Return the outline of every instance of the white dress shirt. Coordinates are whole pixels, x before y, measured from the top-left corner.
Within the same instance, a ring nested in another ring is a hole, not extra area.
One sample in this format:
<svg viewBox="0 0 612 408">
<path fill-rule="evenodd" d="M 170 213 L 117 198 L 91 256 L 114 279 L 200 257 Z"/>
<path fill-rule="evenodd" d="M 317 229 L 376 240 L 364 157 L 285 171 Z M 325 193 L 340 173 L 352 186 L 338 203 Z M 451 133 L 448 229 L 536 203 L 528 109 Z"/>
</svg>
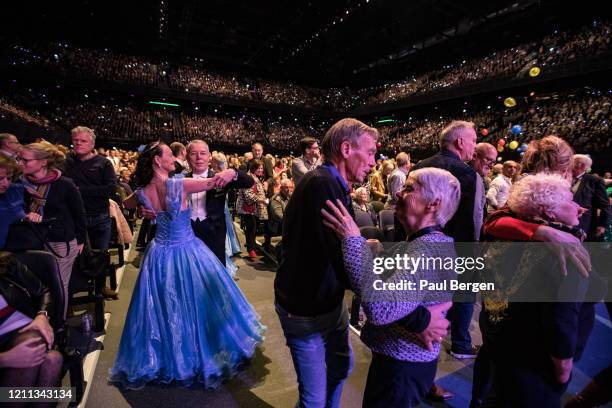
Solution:
<svg viewBox="0 0 612 408">
<path fill-rule="evenodd" d="M 512 184 L 512 180 L 502 174 L 500 174 L 492 181 L 486 196 L 489 206 L 488 211 L 492 212 L 504 206 L 505 205 L 509 195 L 509 191 Z"/>
<path fill-rule="evenodd" d="M 198 193 L 192 193 L 190 196 L 192 207 L 191 216 L 191 220 L 194 221 L 198 220 L 202 221 L 206 219 L 207 215 L 206 210 L 206 190 Z M 204 179 L 208 178 L 208 171 L 201 174 L 193 174 L 193 179 Z"/>
</svg>

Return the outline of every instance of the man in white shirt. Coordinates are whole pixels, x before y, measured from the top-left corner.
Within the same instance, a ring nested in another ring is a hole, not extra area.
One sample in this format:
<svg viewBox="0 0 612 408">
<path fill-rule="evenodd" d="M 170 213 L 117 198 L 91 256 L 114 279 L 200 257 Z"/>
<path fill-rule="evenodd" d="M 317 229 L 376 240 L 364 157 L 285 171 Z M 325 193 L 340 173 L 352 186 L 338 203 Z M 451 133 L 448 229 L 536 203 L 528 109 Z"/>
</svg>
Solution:
<svg viewBox="0 0 612 408">
<path fill-rule="evenodd" d="M 225 254 L 226 228 L 224 208 L 228 190 L 233 189 L 253 187 L 254 180 L 244 172 L 228 169 L 220 173 L 233 172 L 233 178 L 222 188 L 191 194 L 190 198 L 192 207 L 191 217 L 192 227 L 196 236 L 202 240 L 217 257 L 221 263 L 225 266 Z M 187 173 L 187 177 L 200 178 L 211 178 L 216 174 L 208 168 L 211 155 L 207 143 L 201 140 L 192 140 L 187 147 L 187 156 L 192 173 Z"/>
<path fill-rule="evenodd" d="M 512 184 L 512 178 L 516 175 L 518 168 L 518 164 L 515 162 L 510 160 L 503 163 L 502 173 L 492 181 L 486 196 L 488 204 L 488 212 L 490 213 L 495 211 L 504 206 L 508 198 L 510 188 Z"/>
</svg>

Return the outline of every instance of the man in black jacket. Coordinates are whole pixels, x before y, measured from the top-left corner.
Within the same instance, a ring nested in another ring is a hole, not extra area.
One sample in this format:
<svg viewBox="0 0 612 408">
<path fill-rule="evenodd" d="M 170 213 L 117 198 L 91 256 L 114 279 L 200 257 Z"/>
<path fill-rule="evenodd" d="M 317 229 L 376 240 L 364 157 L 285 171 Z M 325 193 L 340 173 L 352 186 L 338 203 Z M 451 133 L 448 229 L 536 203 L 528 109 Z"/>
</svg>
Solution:
<svg viewBox="0 0 612 408">
<path fill-rule="evenodd" d="M 277 312 L 291 352 L 299 383 L 299 406 L 317 406 L 338 407 L 343 384 L 352 367 L 352 355 L 348 335 L 348 313 L 343 301 L 344 291 L 350 286 L 344 268 L 340 241 L 333 232 L 322 224 L 321 209 L 326 207 L 326 200 L 341 200 L 345 207 L 351 211 L 349 188 L 350 183 L 361 183 L 375 163 L 376 141 L 378 137 L 378 131 L 354 119 L 343 119 L 332 126 L 323 138 L 322 148 L 326 163 L 306 174 L 296 189 L 286 208 L 283 223 L 283 255 L 275 281 L 275 296 Z"/>
<path fill-rule="evenodd" d="M 225 245 L 227 232 L 224 211 L 227 194 L 230 189 L 239 189 L 252 187 L 255 181 L 244 172 L 232 170 L 235 174 L 233 180 L 222 188 L 198 193 L 191 194 L 192 213 L 191 215 L 192 225 L 195 235 L 202 240 L 217 257 L 224 266 L 225 264 Z M 192 172 L 188 173 L 186 177 L 203 178 L 209 178 L 214 176 L 214 172 L 208 167 L 211 155 L 207 143 L 201 140 L 192 140 L 187 147 L 187 156 Z"/>
<path fill-rule="evenodd" d="M 584 230 L 587 235 L 587 241 L 601 241 L 605 232 L 611 213 L 610 206 L 603 180 L 596 176 L 586 173 L 592 167 L 592 160 L 589 156 L 580 154 L 573 155 L 573 164 L 572 173 L 573 177 L 572 188 L 572 192 L 574 195 L 574 201 L 587 210 L 579 219 L 579 226 Z"/>
<path fill-rule="evenodd" d="M 441 168 L 450 172 L 459 180 L 461 187 L 461 198 L 457 211 L 444 227 L 444 232 L 458 242 L 475 242 L 479 240 L 481 227 L 483 222 L 480 204 L 481 194 L 476 193 L 479 187 L 477 172 L 465 162 L 473 159 L 477 139 L 474 123 L 465 121 L 452 121 L 440 134 L 440 152 L 433 156 L 423 160 L 414 166 L 411 170 L 429 167 Z M 451 322 L 451 354 L 455 357 L 461 359 L 475 358 L 478 351 L 472 344 L 469 328 L 473 312 L 474 302 L 455 302 L 449 311 L 448 317 Z M 452 394 L 447 392 L 435 384 L 430 392 L 429 398 L 440 401 L 452 398 Z"/>
<path fill-rule="evenodd" d="M 116 196 L 116 176 L 112 163 L 105 157 L 97 154 L 95 150 L 95 135 L 92 129 L 82 126 L 74 127 L 71 132 L 74 151 L 68 155 L 65 166 L 65 176 L 71 178 L 79 189 L 85 209 L 87 230 L 92 248 L 101 249 L 108 249 L 111 237 L 111 222 L 109 208 L 109 199 Z"/>
</svg>

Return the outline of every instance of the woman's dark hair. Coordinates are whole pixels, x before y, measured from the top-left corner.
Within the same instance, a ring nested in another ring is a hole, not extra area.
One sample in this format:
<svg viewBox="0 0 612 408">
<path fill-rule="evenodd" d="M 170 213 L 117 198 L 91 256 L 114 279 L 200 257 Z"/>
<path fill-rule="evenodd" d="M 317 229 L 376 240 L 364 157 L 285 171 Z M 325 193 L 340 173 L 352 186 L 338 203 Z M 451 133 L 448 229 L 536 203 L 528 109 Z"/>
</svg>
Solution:
<svg viewBox="0 0 612 408">
<path fill-rule="evenodd" d="M 150 183 L 154 175 L 153 166 L 153 161 L 154 157 L 163 155 L 161 147 L 164 143 L 160 141 L 156 141 L 147 145 L 139 155 L 135 171 L 133 176 L 137 187 L 143 187 Z"/>
<path fill-rule="evenodd" d="M 261 166 L 263 166 L 263 162 L 260 160 L 254 159 L 249 162 L 248 167 L 249 172 L 253 173 L 254 172 Z"/>
</svg>

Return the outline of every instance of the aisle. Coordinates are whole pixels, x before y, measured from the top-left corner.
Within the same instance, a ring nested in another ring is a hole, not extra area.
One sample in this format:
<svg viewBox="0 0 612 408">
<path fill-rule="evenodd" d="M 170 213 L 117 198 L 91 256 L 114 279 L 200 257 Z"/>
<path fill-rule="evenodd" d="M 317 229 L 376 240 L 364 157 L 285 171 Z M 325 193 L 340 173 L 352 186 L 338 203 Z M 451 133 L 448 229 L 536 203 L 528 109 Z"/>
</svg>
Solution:
<svg viewBox="0 0 612 408">
<path fill-rule="evenodd" d="M 86 408 L 155 407 L 235 407 L 258 408 L 268 407 L 281 408 L 293 407 L 297 399 L 297 386 L 295 374 L 273 304 L 273 283 L 276 269 L 272 264 L 266 265 L 261 262 L 255 264 L 237 257 L 233 258 L 240 267 L 238 285 L 260 315 L 264 324 L 268 327 L 263 346 L 246 370 L 218 390 L 204 391 L 200 388 L 187 389 L 165 386 L 147 386 L 143 390 L 122 392 L 107 383 L 108 372 L 113 364 L 142 253 L 131 251 L 120 288 L 119 300 L 106 302 L 106 310 L 111 313 L 104 342 L 104 348 L 100 353 L 86 404 Z M 598 317 L 593 333 L 582 361 L 578 363 L 569 390 L 574 393 L 582 388 L 606 361 L 612 361 L 612 327 L 603 308 L 598 308 Z M 422 404 L 423 407 L 468 407 L 471 389 L 472 361 L 459 361 L 442 351 L 439 360 L 437 378 L 440 384 L 456 394 L 455 398 L 446 404 Z M 355 366 L 343 390 L 342 407 L 360 408 L 371 354 L 352 331 L 351 338 L 355 360 Z M 481 344 L 477 321 L 473 318 L 471 330 L 475 344 Z M 347 301 L 350 305 L 350 296 L 347 292 Z M 476 306 L 475 317 L 479 313 Z M 445 348 L 449 346 L 447 338 Z"/>
<path fill-rule="evenodd" d="M 186 389 L 164 386 L 147 386 L 143 390 L 121 392 L 116 388 L 107 384 L 108 373 L 113 364 L 131 295 L 138 272 L 138 265 L 143 254 L 133 251 L 126 267 L 120 289 L 119 300 L 107 302 L 107 310 L 111 315 L 104 341 L 104 349 L 100 354 L 86 405 L 87 408 L 128 407 L 168 407 L 172 406 L 193 407 L 292 407 L 297 399 L 297 383 L 289 352 L 285 345 L 284 338 L 273 305 L 273 283 L 275 274 L 273 265 L 253 264 L 238 257 L 233 258 L 240 267 L 238 285 L 260 315 L 264 324 L 268 327 L 263 345 L 250 366 L 238 376 L 217 390 L 204 392 L 201 388 Z M 371 353 L 361 343 L 355 335 L 351 335 L 355 359 L 355 368 L 344 389 L 342 405 L 351 407 L 360 406 Z"/>
</svg>

